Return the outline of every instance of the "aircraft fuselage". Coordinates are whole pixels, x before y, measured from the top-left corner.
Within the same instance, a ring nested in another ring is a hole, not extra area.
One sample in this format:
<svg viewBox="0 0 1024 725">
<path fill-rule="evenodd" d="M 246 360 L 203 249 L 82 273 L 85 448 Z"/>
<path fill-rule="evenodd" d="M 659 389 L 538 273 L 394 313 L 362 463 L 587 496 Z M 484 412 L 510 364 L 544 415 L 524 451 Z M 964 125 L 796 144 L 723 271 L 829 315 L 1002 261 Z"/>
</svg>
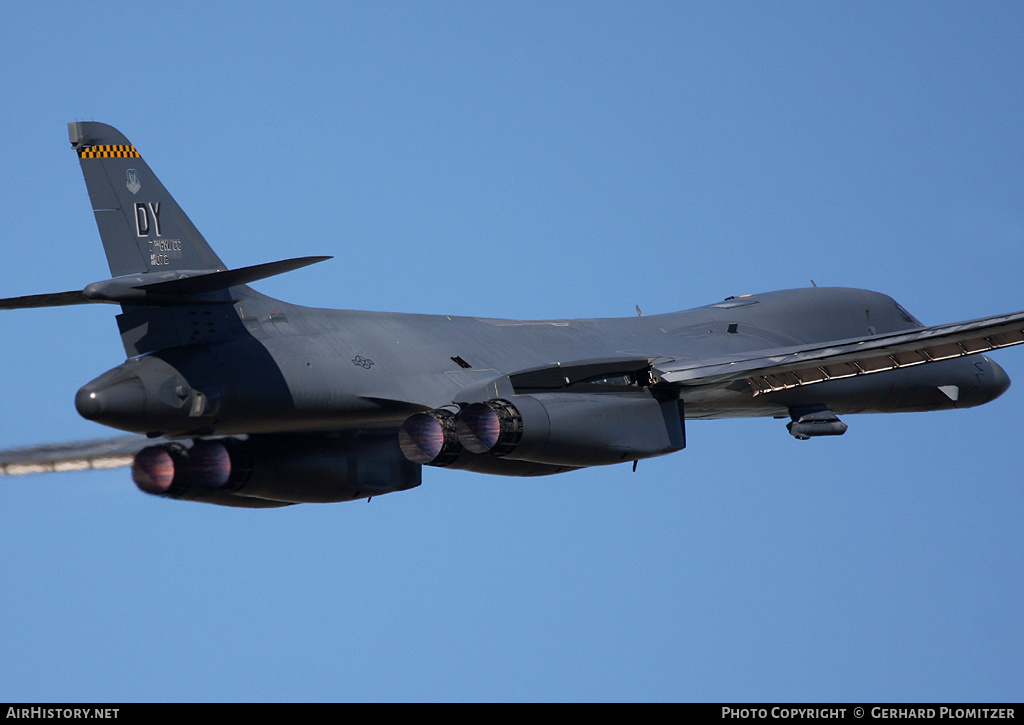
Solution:
<svg viewBox="0 0 1024 725">
<path fill-rule="evenodd" d="M 921 325 L 886 295 L 857 289 L 811 288 L 739 297 L 692 310 L 639 317 L 595 319 L 519 320 L 317 309 L 286 304 L 249 291 L 227 311 L 231 322 L 189 344 L 186 331 L 177 332 L 176 345 L 135 357 L 83 387 L 76 400 L 79 412 L 88 419 L 133 432 L 174 436 L 343 430 L 398 426 L 410 413 L 453 405 L 461 392 L 516 371 L 597 358 L 715 359 L 801 344 L 812 344 L 917 328 Z M 755 396 L 743 378 L 721 387 L 674 387 L 670 393 L 684 399 L 687 419 L 787 415 L 789 410 L 824 404 L 836 414 L 935 410 L 979 405 L 999 395 L 1009 383 L 1005 373 L 987 357 L 977 355 L 923 366 Z M 635 380 L 624 384 L 641 386 L 651 381 Z"/>
</svg>

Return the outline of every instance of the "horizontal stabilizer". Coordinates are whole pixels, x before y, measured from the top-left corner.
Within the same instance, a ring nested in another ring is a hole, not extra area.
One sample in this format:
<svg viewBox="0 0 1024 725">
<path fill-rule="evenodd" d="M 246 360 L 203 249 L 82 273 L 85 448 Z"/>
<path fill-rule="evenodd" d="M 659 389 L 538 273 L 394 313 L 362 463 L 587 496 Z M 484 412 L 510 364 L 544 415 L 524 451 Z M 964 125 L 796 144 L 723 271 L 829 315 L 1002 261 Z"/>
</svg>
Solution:
<svg viewBox="0 0 1024 725">
<path fill-rule="evenodd" d="M 232 270 L 220 271 L 182 278 L 139 285 L 135 288 L 161 295 L 194 295 L 246 284 L 324 261 L 333 258 L 329 256 L 310 256 L 260 264 Z"/>
<path fill-rule="evenodd" d="M 119 277 L 90 284 L 83 290 L 25 296 L 0 300 L 0 310 L 74 305 L 100 302 L 118 304 L 167 306 L 177 304 L 228 303 L 232 300 L 196 299 L 196 295 L 223 290 L 305 267 L 332 258 L 328 256 L 313 256 L 278 261 L 229 270 L 182 270 L 171 272 L 153 272 Z"/>
<path fill-rule="evenodd" d="M 94 302 L 84 295 L 82 291 L 69 291 L 67 292 L 40 294 L 4 299 L 0 299 L 0 309 L 21 309 L 76 305 Z"/>
</svg>

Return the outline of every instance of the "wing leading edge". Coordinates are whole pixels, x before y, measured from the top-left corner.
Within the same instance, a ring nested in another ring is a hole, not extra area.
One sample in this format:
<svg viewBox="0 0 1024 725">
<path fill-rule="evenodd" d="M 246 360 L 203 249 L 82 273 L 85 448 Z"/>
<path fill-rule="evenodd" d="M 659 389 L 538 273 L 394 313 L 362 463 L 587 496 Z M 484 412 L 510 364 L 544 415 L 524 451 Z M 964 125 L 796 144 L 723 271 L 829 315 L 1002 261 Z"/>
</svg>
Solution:
<svg viewBox="0 0 1024 725">
<path fill-rule="evenodd" d="M 991 351 L 1024 343 L 1024 311 L 969 321 L 833 342 L 817 346 L 796 346 L 763 351 L 753 355 L 718 360 L 668 361 L 655 363 L 652 370 L 658 382 L 688 387 L 714 386 L 745 378 L 755 396 L 763 394 L 832 380 L 872 374 Z"/>
</svg>

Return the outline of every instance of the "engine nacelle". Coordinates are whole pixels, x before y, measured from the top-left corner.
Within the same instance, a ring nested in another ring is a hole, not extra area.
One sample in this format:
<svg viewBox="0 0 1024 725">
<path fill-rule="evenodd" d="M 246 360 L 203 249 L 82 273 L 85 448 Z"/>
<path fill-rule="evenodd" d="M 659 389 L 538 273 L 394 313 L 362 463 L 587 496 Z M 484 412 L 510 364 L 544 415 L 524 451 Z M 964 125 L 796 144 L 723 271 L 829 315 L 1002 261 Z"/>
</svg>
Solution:
<svg viewBox="0 0 1024 725">
<path fill-rule="evenodd" d="M 555 474 L 573 470 L 575 466 L 554 466 L 527 461 L 508 460 L 487 455 L 479 455 L 466 450 L 457 435 L 457 415 L 444 408 L 412 415 L 404 422 L 399 431 L 399 447 L 408 460 L 414 463 L 495 475 L 527 477 Z"/>
<path fill-rule="evenodd" d="M 647 393 L 607 394 L 542 393 L 531 395 L 516 395 L 467 405 L 455 416 L 445 410 L 413 415 L 402 427 L 405 437 L 402 449 L 409 460 L 420 463 L 474 469 L 474 458 L 480 456 L 541 464 L 559 469 L 603 465 L 663 455 L 685 447 L 684 420 L 681 401 L 675 399 L 660 401 Z M 541 468 L 537 473 L 557 472 Z M 525 475 L 510 469 L 509 475 Z M 455 437 L 450 434 L 454 422 Z"/>
<path fill-rule="evenodd" d="M 141 490 L 155 495 L 242 507 L 269 507 L 300 503 L 321 503 L 353 500 L 416 487 L 421 481 L 421 469 L 403 457 L 391 436 L 331 437 L 310 438 L 303 436 L 273 435 L 251 437 L 247 440 L 228 439 L 196 441 L 191 448 L 175 443 L 146 448 L 137 454 L 132 467 L 133 479 Z"/>
</svg>

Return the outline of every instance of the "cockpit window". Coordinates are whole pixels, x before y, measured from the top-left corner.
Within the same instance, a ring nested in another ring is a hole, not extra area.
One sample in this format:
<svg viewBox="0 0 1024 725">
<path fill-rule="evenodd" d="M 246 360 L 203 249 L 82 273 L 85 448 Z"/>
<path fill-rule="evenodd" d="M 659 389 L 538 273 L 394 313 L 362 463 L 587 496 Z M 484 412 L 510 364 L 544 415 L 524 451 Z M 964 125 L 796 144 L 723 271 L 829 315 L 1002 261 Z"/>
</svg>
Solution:
<svg viewBox="0 0 1024 725">
<path fill-rule="evenodd" d="M 906 322 L 918 326 L 923 326 L 923 324 L 914 317 L 900 305 L 896 303 L 895 307 L 900 318 Z"/>
<path fill-rule="evenodd" d="M 730 297 L 720 303 L 709 305 L 710 307 L 726 309 L 753 305 L 758 303 L 758 300 L 752 299 L 750 295 L 745 295 L 741 297 Z"/>
</svg>

